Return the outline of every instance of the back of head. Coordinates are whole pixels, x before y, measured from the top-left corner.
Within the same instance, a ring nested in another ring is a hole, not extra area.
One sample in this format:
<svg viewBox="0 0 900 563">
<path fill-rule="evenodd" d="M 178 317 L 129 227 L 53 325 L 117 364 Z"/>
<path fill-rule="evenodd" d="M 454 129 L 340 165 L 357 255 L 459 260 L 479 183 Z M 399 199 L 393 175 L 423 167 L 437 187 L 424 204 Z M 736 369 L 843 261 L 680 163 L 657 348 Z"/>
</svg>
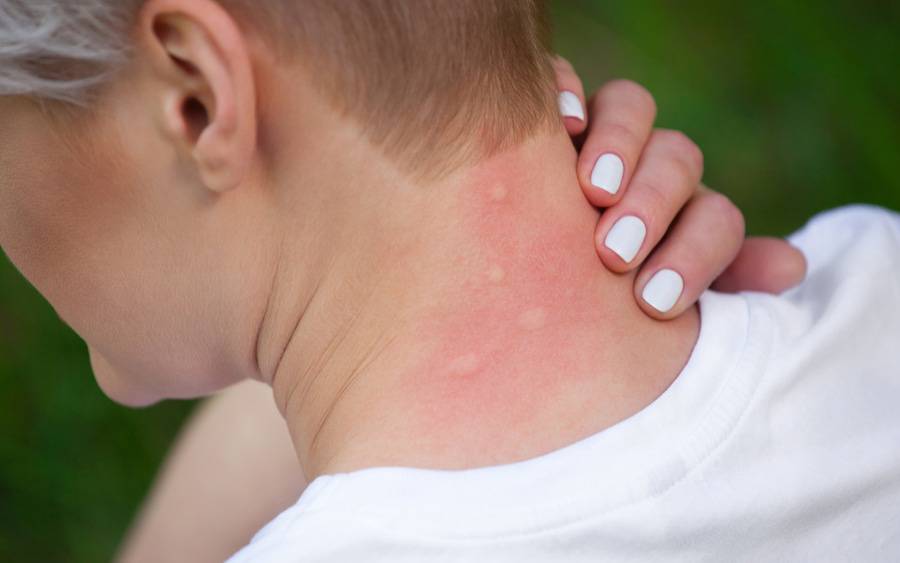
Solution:
<svg viewBox="0 0 900 563">
<path fill-rule="evenodd" d="M 549 45 L 549 28 L 544 2 L 537 0 L 219 0 L 245 32 L 255 33 L 286 62 L 296 62 L 306 69 L 322 96 L 360 127 L 365 137 L 407 172 L 425 176 L 440 175 L 459 164 L 482 158 L 558 123 Z M 25 95 L 49 101 L 86 106 L 128 59 L 130 27 L 145 0 L 0 0 L 0 95 Z"/>
</svg>

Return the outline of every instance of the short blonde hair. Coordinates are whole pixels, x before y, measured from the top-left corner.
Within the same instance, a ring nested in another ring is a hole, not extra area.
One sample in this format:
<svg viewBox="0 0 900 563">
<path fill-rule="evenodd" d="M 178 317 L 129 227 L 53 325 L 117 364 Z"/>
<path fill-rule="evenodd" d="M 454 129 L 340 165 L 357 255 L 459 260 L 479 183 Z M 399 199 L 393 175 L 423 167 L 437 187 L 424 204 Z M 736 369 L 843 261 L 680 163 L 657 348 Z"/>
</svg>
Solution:
<svg viewBox="0 0 900 563">
<path fill-rule="evenodd" d="M 274 40 L 270 43 L 314 72 L 320 92 L 341 112 L 358 123 L 366 137 L 407 170 L 433 176 L 453 169 L 458 164 L 496 152 L 558 122 L 551 57 L 549 24 L 543 0 L 218 0 L 237 20 Z M 90 105 L 92 96 L 127 60 L 130 26 L 144 0 L 0 0 L 0 95 L 24 95 L 78 105 Z"/>
</svg>

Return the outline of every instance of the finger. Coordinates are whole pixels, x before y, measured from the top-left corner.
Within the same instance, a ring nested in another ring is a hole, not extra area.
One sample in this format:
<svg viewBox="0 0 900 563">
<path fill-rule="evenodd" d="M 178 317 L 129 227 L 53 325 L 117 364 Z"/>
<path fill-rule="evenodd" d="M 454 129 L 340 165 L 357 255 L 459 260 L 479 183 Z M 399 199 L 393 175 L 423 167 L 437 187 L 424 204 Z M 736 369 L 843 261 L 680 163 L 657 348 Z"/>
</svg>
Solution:
<svg viewBox="0 0 900 563">
<path fill-rule="evenodd" d="M 712 288 L 723 292 L 756 291 L 776 294 L 787 290 L 801 283 L 805 277 L 807 265 L 803 253 L 783 239 L 764 237 L 747 238 L 738 255 L 731 265 L 713 283 Z"/>
<path fill-rule="evenodd" d="M 668 130 L 655 130 L 651 136 L 628 190 L 619 203 L 604 212 L 597 226 L 595 241 L 598 254 L 609 270 L 622 273 L 636 268 L 663 237 L 684 205 L 697 192 L 703 168 L 702 154 L 693 142 L 681 133 Z"/>
<path fill-rule="evenodd" d="M 569 61 L 557 55 L 553 60 L 553 65 L 556 75 L 557 88 L 559 93 L 558 98 L 559 111 L 563 118 L 567 130 L 570 136 L 578 135 L 584 131 L 587 124 L 585 112 L 585 100 L 582 82 Z"/>
<path fill-rule="evenodd" d="M 635 296 L 640 307 L 650 316 L 657 319 L 670 319 L 678 316 L 695 303 L 699 297 L 728 266 L 739 252 L 744 239 L 744 217 L 727 197 L 715 192 L 703 190 L 698 192 L 685 207 L 664 242 L 654 251 L 635 279 Z"/>
<path fill-rule="evenodd" d="M 609 207 L 621 199 L 650 136 L 656 114 L 656 104 L 647 90 L 633 82 L 625 80 L 615 80 L 604 85 L 590 100 L 588 115 L 589 122 L 585 140 L 578 158 L 577 171 L 580 184 L 588 200 L 597 207 Z"/>
</svg>

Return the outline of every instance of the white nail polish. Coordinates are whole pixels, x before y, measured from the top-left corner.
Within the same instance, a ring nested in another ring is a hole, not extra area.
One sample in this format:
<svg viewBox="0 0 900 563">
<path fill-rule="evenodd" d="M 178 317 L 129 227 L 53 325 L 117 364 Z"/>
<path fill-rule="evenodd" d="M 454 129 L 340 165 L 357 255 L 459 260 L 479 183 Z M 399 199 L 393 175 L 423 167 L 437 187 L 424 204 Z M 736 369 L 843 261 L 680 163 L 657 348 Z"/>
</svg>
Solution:
<svg viewBox="0 0 900 563">
<path fill-rule="evenodd" d="M 583 121 L 585 116 L 583 107 L 577 95 L 570 91 L 562 91 L 559 95 L 558 100 L 559 110 L 562 116 L 576 118 Z"/>
<path fill-rule="evenodd" d="M 616 253 L 627 263 L 631 262 L 635 257 L 639 251 L 646 235 L 646 227 L 642 220 L 634 216 L 624 216 L 615 223 L 608 233 L 605 240 L 605 246 Z"/>
<path fill-rule="evenodd" d="M 591 184 L 612 194 L 618 193 L 624 172 L 624 165 L 621 159 L 616 155 L 612 153 L 607 153 L 600 156 L 594 166 L 591 176 Z"/>
<path fill-rule="evenodd" d="M 645 286 L 642 295 L 643 300 L 661 313 L 665 313 L 671 310 L 681 296 L 684 285 L 683 278 L 676 272 L 670 269 L 662 269 L 655 274 Z"/>
</svg>

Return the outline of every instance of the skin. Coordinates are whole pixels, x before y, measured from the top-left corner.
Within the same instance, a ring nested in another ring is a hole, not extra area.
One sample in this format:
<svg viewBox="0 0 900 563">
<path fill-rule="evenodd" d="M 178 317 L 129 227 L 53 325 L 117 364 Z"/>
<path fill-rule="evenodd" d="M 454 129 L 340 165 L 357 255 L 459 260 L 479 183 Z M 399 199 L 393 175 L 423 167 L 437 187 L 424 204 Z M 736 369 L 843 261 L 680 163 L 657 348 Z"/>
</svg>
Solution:
<svg viewBox="0 0 900 563">
<path fill-rule="evenodd" d="M 434 441 L 438 456 L 458 442 L 469 448 L 464 462 L 447 459 L 440 466 L 464 467 L 480 461 L 489 450 L 492 464 L 530 457 L 553 448 L 561 433 L 577 436 L 601 425 L 609 425 L 636 407 L 625 394 L 617 404 L 590 414 L 584 400 L 627 390 L 639 395 L 663 383 L 654 374 L 684 359 L 677 340 L 697 327 L 693 313 L 668 326 L 657 326 L 647 331 L 666 335 L 664 345 L 670 360 L 648 366 L 623 355 L 618 336 L 606 330 L 615 325 L 642 333 L 654 323 L 640 314 L 632 299 L 611 300 L 612 286 L 629 287 L 599 264 L 591 248 L 584 244 L 585 226 L 594 223 L 594 212 L 584 199 L 558 196 L 557 181 L 574 186 L 572 173 L 528 164 L 539 161 L 538 154 L 557 154 L 559 160 L 573 162 L 563 142 L 556 153 L 547 142 L 498 157 L 483 165 L 464 181 L 459 210 L 468 236 L 447 255 L 450 261 L 466 261 L 471 273 L 449 293 L 452 307 L 441 308 L 425 317 L 417 333 L 422 341 L 438 343 L 407 374 L 406 394 L 417 397 L 409 417 L 414 427 L 433 430 L 428 436 Z M 620 376 L 615 371 L 622 365 L 643 373 L 645 377 Z M 634 326 L 621 320 L 632 316 Z M 510 390 L 515 389 L 515 400 L 510 400 Z"/>
<path fill-rule="evenodd" d="M 466 168 L 430 187 L 411 183 L 312 92 L 310 76 L 276 64 L 261 41 L 243 33 L 216 3 L 151 0 L 144 8 L 137 28 L 135 61 L 103 95 L 93 116 L 48 115 L 26 99 L 0 100 L 4 129 L 0 152 L 0 243 L 12 261 L 88 344 L 95 376 L 106 394 L 123 404 L 142 406 L 166 398 L 203 396 L 248 378 L 271 385 L 306 481 L 321 474 L 379 465 L 457 468 L 512 462 L 562 447 L 630 416 L 662 393 L 684 365 L 698 333 L 699 315 L 693 304 L 671 323 L 655 323 L 633 298 L 638 272 L 610 273 L 587 243 L 597 224 L 597 212 L 577 191 L 576 154 L 563 127 Z M 189 97 L 206 107 L 206 119 L 199 124 L 180 110 Z M 196 71 L 188 73 L 177 61 L 188 61 Z"/>
<path fill-rule="evenodd" d="M 220 561 L 248 542 L 259 528 L 298 498 L 308 483 L 301 471 L 281 418 L 265 385 L 241 384 L 210 399 L 186 425 L 122 547 L 120 561 L 181 561 L 188 552 L 192 561 Z M 688 281 L 710 279 L 728 265 L 723 257 L 717 265 L 703 262 L 694 252 L 681 261 L 677 255 L 686 244 L 700 250 L 713 241 L 720 249 L 740 240 L 739 229 L 720 223 L 721 208 L 705 205 L 706 196 L 692 200 L 687 213 L 677 223 L 669 243 L 651 253 L 652 260 L 678 265 Z M 802 277 L 802 254 L 798 260 L 792 248 L 779 239 L 749 238 L 730 267 L 715 282 L 727 291 L 754 290 L 780 292 L 796 284 Z M 511 196 L 508 188 L 485 181 L 486 189 L 471 195 L 468 206 L 486 205 L 495 209 Z M 603 132 L 602 128 L 592 128 L 589 120 L 564 119 L 570 135 L 584 135 L 589 139 Z M 567 65 L 556 68 L 560 89 L 582 87 Z M 479 280 L 490 280 L 495 287 L 505 280 L 507 272 L 494 263 Z M 604 86 L 606 90 L 626 87 L 619 99 L 637 91 L 632 85 L 619 80 Z M 260 468 L 280 473 L 278 478 L 258 479 Z M 240 420 L 243 432 L 235 434 L 228 421 Z M 702 230 L 706 236 L 699 241 L 682 237 Z M 602 110 L 620 115 L 616 104 L 606 104 Z M 490 221 L 480 221 L 473 229 L 488 230 Z M 644 165 L 653 168 L 658 160 L 646 159 Z M 583 149 L 578 159 L 592 159 Z M 649 128 L 650 124 L 636 123 L 636 128 Z M 653 120 L 648 112 L 638 119 Z M 241 493 L 252 489 L 252 499 Z M 597 122 L 609 121 L 599 114 Z M 580 236 L 576 244 L 584 244 Z"/>
<path fill-rule="evenodd" d="M 63 123 L 64 131 L 90 131 L 85 150 L 73 149 L 36 108 L 13 102 L 14 127 L 5 152 L 3 245 L 12 261 L 51 302 L 62 318 L 88 342 L 97 380 L 110 397 L 128 405 L 145 405 L 164 398 L 202 396 L 248 377 L 272 383 L 281 412 L 288 418 L 302 467 L 310 478 L 329 467 L 355 423 L 346 419 L 342 399 L 360 402 L 365 387 L 382 390 L 364 395 L 359 410 L 404 412 L 413 370 L 406 364 L 433 343 L 418 338 L 417 327 L 433 322 L 460 299 L 452 290 L 469 276 L 462 268 L 447 269 L 446 255 L 476 243 L 458 226 L 488 212 L 461 206 L 459 196 L 477 188 L 478 172 L 491 168 L 501 175 L 551 150 L 557 166 L 540 170 L 520 169 L 520 177 L 540 178 L 507 213 L 509 219 L 537 225 L 548 209 L 570 203 L 559 219 L 573 234 L 582 222 L 594 226 L 595 212 L 572 190 L 575 153 L 563 130 L 541 140 L 524 154 L 512 153 L 460 173 L 427 190 L 408 182 L 375 150 L 359 142 L 358 135 L 313 94 L 299 69 L 288 76 L 257 53 L 258 73 L 251 72 L 249 48 L 233 23 L 213 5 L 191 19 L 161 1 L 144 11 L 146 35 L 139 36 L 141 55 L 99 103 L 98 115 L 83 123 Z M 198 137 L 172 113 L 172 100 L 194 95 L 208 101 L 210 121 Z M 262 104 L 246 96 L 257 76 L 281 83 Z M 287 166 L 253 139 L 258 128 L 278 143 L 280 153 L 292 155 Z M 525 262 L 507 265 L 511 277 L 520 272 L 531 291 L 548 281 L 535 278 Z M 341 468 L 386 447 L 370 435 L 367 451 L 348 455 Z M 180 72 L 172 57 L 188 57 L 207 82 Z M 577 266 L 610 276 L 589 252 Z M 523 314 L 518 304 L 508 300 L 496 317 Z M 160 37 L 153 19 L 179 31 Z M 380 378 L 404 373 L 394 390 Z M 323 172 L 319 162 L 342 162 L 339 170 Z M 359 382 L 350 394 L 344 389 L 353 373 Z M 207 30 L 223 44 L 206 46 Z M 273 116 L 256 114 L 257 106 L 269 108 Z M 598 356 L 589 361 L 592 370 L 606 359 Z M 431 362 L 451 362 L 453 358 L 432 357 Z M 433 341 L 451 336 L 445 332 L 432 335 Z M 562 247 L 576 247 L 571 234 Z M 457 463 L 446 458 L 421 463 Z M 22 154 L 38 155 L 39 166 Z M 596 291 L 593 280 L 581 291 Z"/>
<path fill-rule="evenodd" d="M 621 277 L 605 269 L 588 246 L 574 242 L 589 239 L 597 214 L 573 188 L 575 153 L 564 131 L 537 139 L 476 165 L 427 191 L 392 187 L 398 180 L 387 177 L 382 185 L 403 192 L 402 199 L 390 202 L 394 212 L 367 209 L 356 224 L 368 239 L 346 250 L 352 261 L 345 265 L 342 254 L 299 307 L 308 317 L 341 302 L 346 311 L 318 322 L 299 323 L 274 370 L 273 385 L 280 410 L 297 424 L 294 442 L 307 475 L 349 470 L 363 463 L 453 467 L 538 455 L 554 440 L 567 443 L 590 427 L 609 423 L 647 398 L 621 398 L 613 407 L 587 412 L 562 401 L 559 373 L 571 374 L 565 389 L 569 397 L 589 397 L 622 388 L 656 397 L 685 362 L 698 327 L 696 311 L 666 325 L 652 321 L 631 300 L 633 274 Z M 486 460 L 482 444 L 459 439 L 477 430 L 484 439 L 509 436 L 511 420 L 517 421 L 526 442 L 499 441 Z M 662 354 L 648 358 L 621 344 L 621 332 L 638 334 L 645 344 L 653 343 Z M 498 178 L 519 190 L 519 196 L 498 202 L 490 195 L 497 182 L 484 183 L 485 177 Z M 493 288 L 485 277 L 494 262 L 506 271 L 505 288 Z M 547 310 L 545 323 L 513 322 L 537 307 Z M 550 419 L 573 430 L 546 436 Z M 363 266 L 368 273 L 358 287 L 338 280 L 352 279 Z M 561 276 L 571 272 L 565 300 L 559 298 Z M 460 365 L 460 357 L 472 355 L 485 367 Z M 510 230 L 513 224 L 539 225 L 543 217 L 546 227 Z M 378 416 L 379 424 L 357 424 L 354 419 Z M 330 397 L 312 387 L 330 383 Z M 456 368 L 469 373 L 469 378 L 455 377 Z M 368 186 L 379 186 L 369 173 Z M 597 366 L 610 366 L 598 377 Z M 307 352 L 318 345 L 320 355 Z M 398 444 L 418 444 L 410 450 Z M 528 387 L 515 384 L 527 378 Z"/>
<path fill-rule="evenodd" d="M 694 305 L 702 292 L 711 287 L 720 291 L 754 290 L 778 293 L 796 285 L 805 277 L 806 261 L 802 254 L 782 240 L 768 237 L 744 237 L 743 214 L 728 198 L 699 184 L 703 166 L 703 153 L 690 139 L 680 132 L 653 128 L 657 108 L 652 95 L 640 85 L 627 80 L 611 80 L 586 101 L 581 82 L 569 62 L 557 56 L 554 62 L 559 90 L 574 93 L 585 110 L 587 118 L 565 117 L 565 126 L 579 148 L 577 167 L 578 182 L 587 200 L 597 207 L 610 209 L 598 221 L 594 240 L 600 260 L 613 272 L 640 270 L 634 286 L 634 297 L 647 316 L 662 320 L 676 318 Z M 626 214 L 640 217 L 648 227 L 649 234 L 637 256 L 627 264 L 605 246 L 604 240 L 615 222 Z M 686 282 L 682 295 L 668 312 L 659 312 L 641 298 L 644 285 L 662 268 L 674 269 Z M 607 153 L 619 155 L 625 164 L 621 189 L 613 196 L 590 183 L 591 170 L 600 156 Z"/>
<path fill-rule="evenodd" d="M 207 400 L 196 410 L 171 449 L 169 458 L 161 468 L 155 487 L 156 493 L 148 498 L 137 517 L 133 533 L 129 535 L 115 560 L 129 562 L 221 562 L 249 542 L 253 534 L 280 512 L 297 500 L 307 484 L 298 463 L 284 420 L 275 408 L 270 386 L 249 380 L 232 387 Z"/>
</svg>

